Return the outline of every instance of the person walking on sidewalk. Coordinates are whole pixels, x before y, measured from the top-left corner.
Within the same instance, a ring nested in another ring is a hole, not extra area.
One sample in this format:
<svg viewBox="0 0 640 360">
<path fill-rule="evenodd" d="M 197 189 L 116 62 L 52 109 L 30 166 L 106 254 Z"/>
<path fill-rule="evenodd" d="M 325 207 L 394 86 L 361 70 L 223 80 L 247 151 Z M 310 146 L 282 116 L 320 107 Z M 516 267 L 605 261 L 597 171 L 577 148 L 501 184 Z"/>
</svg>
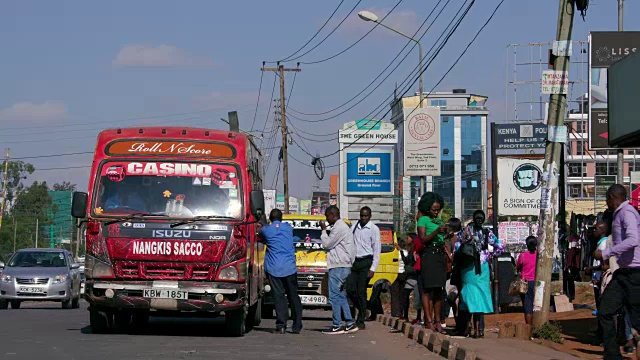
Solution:
<svg viewBox="0 0 640 360">
<path fill-rule="evenodd" d="M 276 334 L 285 334 L 289 315 L 288 308 L 290 308 L 293 322 L 292 327 L 292 333 L 299 334 L 302 329 L 302 307 L 298 291 L 297 271 L 295 249 L 293 239 L 293 229 L 291 225 L 282 221 L 282 212 L 278 209 L 273 209 L 270 213 L 269 219 L 272 224 L 261 228 L 259 232 L 263 241 L 267 247 L 264 265 L 273 293 L 276 315 Z M 286 305 L 288 297 L 289 306 Z"/>
<path fill-rule="evenodd" d="M 357 312 L 356 324 L 359 329 L 365 329 L 365 324 L 367 305 L 367 286 L 370 280 L 374 275 L 379 263 L 381 250 L 380 231 L 377 225 L 371 223 L 371 209 L 367 206 L 360 208 L 360 219 L 351 229 L 356 249 L 356 258 L 351 269 L 351 273 L 347 281 L 347 293 Z"/>
<path fill-rule="evenodd" d="M 516 268 L 520 275 L 521 279 L 527 282 L 527 292 L 521 295 L 522 303 L 524 308 L 525 322 L 528 325 L 532 325 L 533 305 L 535 290 L 535 278 L 537 258 L 537 238 L 534 236 L 530 236 L 526 238 L 527 252 L 521 253 L 518 257 Z"/>
<path fill-rule="evenodd" d="M 596 259 L 605 260 L 612 256 L 617 256 L 618 267 L 600 300 L 600 307 L 598 311 L 598 319 L 602 328 L 605 354 L 603 359 L 622 359 L 619 347 L 616 340 L 616 329 L 613 317 L 621 310 L 626 307 L 630 317 L 634 339 L 636 345 L 640 337 L 637 332 L 640 327 L 640 214 L 627 200 L 627 193 L 625 187 L 619 184 L 614 184 L 608 190 L 606 196 L 607 205 L 610 209 L 614 209 L 612 228 L 612 238 L 613 246 L 604 250 L 596 250 L 594 254 Z M 636 357 L 640 355 L 636 349 Z"/>
<path fill-rule="evenodd" d="M 345 283 L 350 274 L 356 255 L 356 250 L 351 230 L 347 224 L 340 218 L 340 212 L 338 206 L 330 205 L 325 212 L 326 219 L 328 224 L 333 226 L 329 235 L 327 232 L 327 224 L 323 221 L 319 223 L 322 230 L 321 239 L 324 246 L 328 251 L 326 256 L 327 260 L 329 296 L 329 301 L 332 307 L 333 317 L 333 327 L 322 332 L 328 334 L 337 334 L 350 333 L 358 331 L 358 327 L 353 319 L 349 306 L 345 289 Z M 343 326 L 343 319 L 345 323 Z"/>
</svg>

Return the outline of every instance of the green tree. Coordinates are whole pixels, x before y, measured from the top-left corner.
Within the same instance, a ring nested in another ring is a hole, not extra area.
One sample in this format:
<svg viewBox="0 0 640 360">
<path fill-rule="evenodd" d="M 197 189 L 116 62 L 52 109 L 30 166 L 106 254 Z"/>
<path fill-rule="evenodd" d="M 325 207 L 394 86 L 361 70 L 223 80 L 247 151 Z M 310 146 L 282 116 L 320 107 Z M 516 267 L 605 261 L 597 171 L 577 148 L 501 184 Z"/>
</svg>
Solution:
<svg viewBox="0 0 640 360">
<path fill-rule="evenodd" d="M 48 193 L 48 187 L 46 182 L 36 182 L 28 187 L 24 188 L 17 194 L 8 219 L 4 219 L 9 223 L 15 223 L 16 239 L 16 249 L 35 246 L 36 233 L 38 238 L 38 247 L 48 246 L 49 242 L 49 236 L 43 231 L 43 227 L 52 223 L 51 215 L 56 210 L 51 198 Z M 13 249 L 13 233 L 10 234 L 11 241 L 6 241 L 7 233 L 3 231 L 5 241 L 3 241 L 4 249 L 8 248 Z"/>
<path fill-rule="evenodd" d="M 76 184 L 72 184 L 71 182 L 64 181 L 60 183 L 55 183 L 53 186 L 53 190 L 56 191 L 76 191 L 77 186 Z"/>
<path fill-rule="evenodd" d="M 11 203 L 18 192 L 20 192 L 23 188 L 22 180 L 26 179 L 27 175 L 32 174 L 35 170 L 34 165 L 21 161 L 9 161 L 8 165 L 7 178 L 7 203 Z M 4 160 L 0 169 L 0 176 L 4 176 L 5 164 Z"/>
</svg>

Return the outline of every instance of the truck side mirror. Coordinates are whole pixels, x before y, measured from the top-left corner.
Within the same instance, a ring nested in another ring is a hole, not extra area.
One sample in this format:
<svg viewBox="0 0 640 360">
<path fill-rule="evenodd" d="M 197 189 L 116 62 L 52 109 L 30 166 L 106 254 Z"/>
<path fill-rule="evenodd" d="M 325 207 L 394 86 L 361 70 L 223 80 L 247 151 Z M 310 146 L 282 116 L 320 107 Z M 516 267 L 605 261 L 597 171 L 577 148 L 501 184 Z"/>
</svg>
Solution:
<svg viewBox="0 0 640 360">
<path fill-rule="evenodd" d="M 257 218 L 261 217 L 265 210 L 264 195 L 262 190 L 252 190 L 250 194 L 250 203 L 251 213 Z"/>
<path fill-rule="evenodd" d="M 73 193 L 71 213 L 73 217 L 78 218 L 86 218 L 88 199 L 88 194 L 84 192 L 75 192 Z"/>
</svg>

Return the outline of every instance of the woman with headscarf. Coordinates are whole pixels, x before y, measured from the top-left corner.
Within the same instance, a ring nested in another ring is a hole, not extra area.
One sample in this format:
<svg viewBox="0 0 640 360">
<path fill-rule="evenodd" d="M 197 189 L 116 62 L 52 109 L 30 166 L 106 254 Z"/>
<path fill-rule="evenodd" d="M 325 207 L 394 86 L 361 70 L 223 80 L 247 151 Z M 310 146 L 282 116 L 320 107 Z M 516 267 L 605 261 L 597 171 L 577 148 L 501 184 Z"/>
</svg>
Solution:
<svg viewBox="0 0 640 360">
<path fill-rule="evenodd" d="M 468 224 L 461 239 L 461 244 L 457 245 L 459 247 L 463 245 L 470 246 L 473 251 L 474 261 L 470 262 L 467 266 L 461 269 L 461 274 L 462 284 L 460 309 L 473 315 L 473 319 L 474 337 L 480 338 L 484 337 L 484 314 L 493 313 L 493 304 L 490 285 L 490 274 L 489 261 L 492 256 L 496 256 L 503 252 L 504 248 L 492 231 L 483 227 L 486 218 L 485 213 L 481 210 L 476 210 L 473 215 L 473 219 L 472 223 Z"/>
<path fill-rule="evenodd" d="M 419 215 L 417 226 L 419 240 L 425 246 L 421 251 L 421 259 L 422 303 L 425 316 L 425 328 L 444 333 L 441 324 L 441 319 L 442 293 L 445 286 L 447 270 L 444 234 L 447 233 L 447 227 L 439 217 L 441 211 L 444 206 L 444 199 L 439 195 L 432 192 L 427 192 L 421 198 L 418 205 Z"/>
</svg>

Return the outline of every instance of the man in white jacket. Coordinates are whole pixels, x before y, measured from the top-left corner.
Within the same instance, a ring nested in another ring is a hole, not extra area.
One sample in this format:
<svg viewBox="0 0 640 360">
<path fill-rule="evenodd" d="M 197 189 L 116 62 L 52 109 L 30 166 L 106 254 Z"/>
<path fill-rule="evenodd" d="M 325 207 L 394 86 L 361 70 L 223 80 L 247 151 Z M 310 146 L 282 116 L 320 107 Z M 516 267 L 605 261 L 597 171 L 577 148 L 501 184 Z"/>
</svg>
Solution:
<svg viewBox="0 0 640 360">
<path fill-rule="evenodd" d="M 345 287 L 345 283 L 350 274 L 352 265 L 354 263 L 356 255 L 356 249 L 351 230 L 347 224 L 340 218 L 340 213 L 339 208 L 333 205 L 328 207 L 325 213 L 328 224 L 333 226 L 328 235 L 325 222 L 320 222 L 320 226 L 322 230 L 321 239 L 324 246 L 327 250 L 327 266 L 329 279 L 328 283 L 329 291 L 329 301 L 332 307 L 333 317 L 333 327 L 323 332 L 327 334 L 340 334 L 356 332 L 358 328 L 351 314 L 347 298 Z M 343 319 L 346 324 L 343 326 Z"/>
</svg>

